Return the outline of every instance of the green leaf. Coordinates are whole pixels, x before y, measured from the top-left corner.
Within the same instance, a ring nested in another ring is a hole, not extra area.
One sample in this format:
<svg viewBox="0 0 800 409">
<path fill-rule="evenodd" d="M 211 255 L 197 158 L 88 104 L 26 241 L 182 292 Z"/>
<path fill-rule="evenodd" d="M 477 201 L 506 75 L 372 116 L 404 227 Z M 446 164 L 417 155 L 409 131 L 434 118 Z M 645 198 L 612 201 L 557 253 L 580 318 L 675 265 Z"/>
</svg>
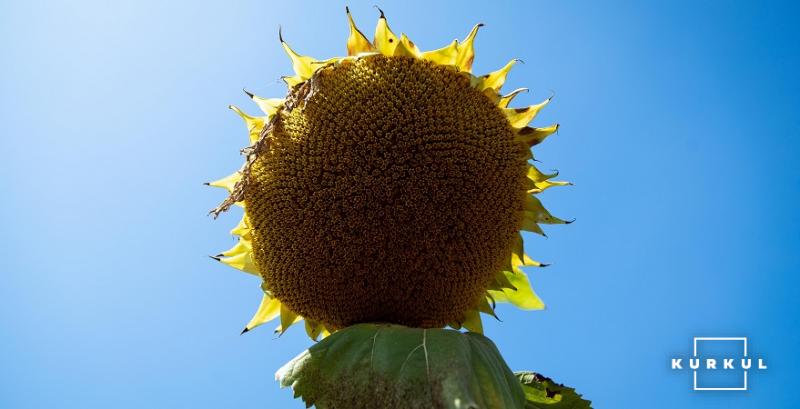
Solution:
<svg viewBox="0 0 800 409">
<path fill-rule="evenodd" d="M 319 409 L 342 408 L 376 408 L 525 409 L 525 397 L 521 384 L 505 363 L 494 344 L 487 338 L 479 334 L 442 329 L 424 329 L 384 324 L 358 324 L 336 332 L 313 346 L 282 367 L 275 375 L 282 387 L 292 386 L 296 397 L 302 397 L 307 406 L 315 405 Z"/>
<path fill-rule="evenodd" d="M 534 372 L 515 372 L 523 388 L 527 401 L 524 407 L 526 409 L 591 409 L 591 401 L 585 400 L 572 388 L 556 383 L 551 379 Z"/>
</svg>

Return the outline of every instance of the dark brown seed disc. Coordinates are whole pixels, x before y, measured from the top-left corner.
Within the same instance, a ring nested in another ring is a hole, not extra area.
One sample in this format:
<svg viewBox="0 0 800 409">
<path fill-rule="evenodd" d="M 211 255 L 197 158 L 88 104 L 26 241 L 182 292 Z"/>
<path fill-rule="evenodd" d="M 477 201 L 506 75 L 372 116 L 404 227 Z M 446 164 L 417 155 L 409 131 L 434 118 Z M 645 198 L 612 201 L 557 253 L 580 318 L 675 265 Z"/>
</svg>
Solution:
<svg viewBox="0 0 800 409">
<path fill-rule="evenodd" d="M 307 83 L 294 88 L 287 99 L 287 108 L 279 112 L 269 135 L 269 148 L 255 159 L 245 190 L 246 210 L 253 229 L 253 254 L 270 292 L 294 312 L 335 329 L 361 322 L 388 322 L 417 327 L 438 327 L 461 320 L 465 311 L 471 309 L 508 258 L 512 241 L 520 226 L 525 194 L 527 146 L 518 140 L 503 113 L 485 95 L 470 86 L 469 76 L 448 67 L 417 59 L 375 55 L 321 69 Z"/>
</svg>

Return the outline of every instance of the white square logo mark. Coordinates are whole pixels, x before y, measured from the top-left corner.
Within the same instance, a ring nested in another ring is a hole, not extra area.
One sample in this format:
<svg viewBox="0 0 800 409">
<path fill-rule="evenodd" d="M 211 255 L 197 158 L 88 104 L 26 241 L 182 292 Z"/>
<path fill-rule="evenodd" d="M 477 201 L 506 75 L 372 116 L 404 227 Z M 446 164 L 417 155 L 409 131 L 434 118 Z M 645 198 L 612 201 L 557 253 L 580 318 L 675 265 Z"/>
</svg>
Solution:
<svg viewBox="0 0 800 409">
<path fill-rule="evenodd" d="M 743 344 L 743 358 L 747 357 L 747 337 L 693 337 L 693 357 L 698 359 L 698 341 L 741 341 Z M 743 387 L 698 387 L 697 380 L 697 372 L 696 368 L 693 372 L 693 389 L 697 391 L 744 391 L 748 390 L 748 377 L 747 370 L 744 370 L 743 381 Z"/>
</svg>

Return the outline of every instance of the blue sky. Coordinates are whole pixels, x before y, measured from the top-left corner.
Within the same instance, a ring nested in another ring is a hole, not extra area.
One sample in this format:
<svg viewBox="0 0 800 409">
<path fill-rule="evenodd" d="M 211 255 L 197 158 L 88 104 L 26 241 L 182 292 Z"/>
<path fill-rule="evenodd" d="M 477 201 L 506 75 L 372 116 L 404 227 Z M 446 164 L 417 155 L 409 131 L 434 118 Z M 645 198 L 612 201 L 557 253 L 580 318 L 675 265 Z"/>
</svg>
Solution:
<svg viewBox="0 0 800 409">
<path fill-rule="evenodd" d="M 800 334 L 798 200 L 800 196 L 800 103 L 798 6 L 790 2 L 691 1 L 515 2 L 381 2 L 394 30 L 408 33 L 422 48 L 435 48 L 464 35 L 475 22 L 486 23 L 477 42 L 476 72 L 491 71 L 515 56 L 526 61 L 512 72 L 507 88 L 530 87 L 517 103 L 531 103 L 554 93 L 556 97 L 537 123 L 561 122 L 561 132 L 535 151 L 544 169 L 557 169 L 576 186 L 548 191 L 541 198 L 555 214 L 578 222 L 548 229 L 549 239 L 530 237 L 525 246 L 534 257 L 554 264 L 547 269 L 529 271 L 534 287 L 549 307 L 543 312 L 521 312 L 504 305 L 498 310 L 503 323 L 488 322 L 486 330 L 514 369 L 534 369 L 575 387 L 602 408 L 749 408 L 788 407 L 800 378 Z M 256 112 L 240 89 L 244 87 L 264 96 L 283 96 L 285 89 L 278 79 L 291 69 L 277 42 L 277 26 L 298 51 L 322 57 L 343 54 L 347 29 L 343 3 L 331 2 L 5 2 L 0 3 L 0 184 L 4 199 L 0 203 L 0 408 L 179 407 L 302 408 L 272 380 L 274 371 L 310 344 L 298 327 L 277 340 L 267 328 L 238 336 L 261 298 L 257 281 L 207 258 L 234 243 L 227 231 L 238 221 L 235 213 L 214 221 L 205 214 L 223 195 L 201 185 L 239 167 L 238 149 L 246 142 L 242 122 L 225 107 L 231 102 Z M 690 373 L 669 371 L 669 357 L 690 353 L 692 336 L 748 336 L 752 353 L 768 359 L 769 370 L 752 374 L 749 392 L 692 392 Z M 351 1 L 349 5 L 364 32 L 371 33 L 377 16 L 371 2 Z"/>
</svg>

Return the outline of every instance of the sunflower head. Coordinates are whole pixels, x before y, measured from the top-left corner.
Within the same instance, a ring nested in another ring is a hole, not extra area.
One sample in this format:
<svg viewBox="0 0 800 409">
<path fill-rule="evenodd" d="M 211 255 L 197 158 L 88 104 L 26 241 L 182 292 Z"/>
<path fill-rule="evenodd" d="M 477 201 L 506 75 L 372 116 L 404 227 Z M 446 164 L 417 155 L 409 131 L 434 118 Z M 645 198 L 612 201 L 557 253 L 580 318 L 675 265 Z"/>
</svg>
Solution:
<svg viewBox="0 0 800 409">
<path fill-rule="evenodd" d="M 530 148 L 558 130 L 558 125 L 537 128 L 527 126 L 550 99 L 533 106 L 509 109 L 508 104 L 522 89 L 504 95 L 499 91 L 516 59 L 494 72 L 477 77 L 471 73 L 474 40 L 481 25 L 476 25 L 464 40 L 424 53 L 405 35 L 395 36 L 382 12 L 371 42 L 356 27 L 348 10 L 350 33 L 347 43 L 348 56 L 319 60 L 298 54 L 279 38 L 291 61 L 296 75 L 284 78 L 290 89 L 284 99 L 268 99 L 249 94 L 266 116 L 250 116 L 232 107 L 246 121 L 251 144 L 243 150 L 246 160 L 240 171 L 210 185 L 227 188 L 231 195 L 212 213 L 217 214 L 236 204 L 245 208 L 243 219 L 232 231 L 240 240 L 234 248 L 215 257 L 219 261 L 261 277 L 264 294 L 261 305 L 245 331 L 280 316 L 279 332 L 303 318 L 311 338 L 357 323 L 385 322 L 425 328 L 446 326 L 481 331 L 480 312 L 494 315 L 494 301 L 509 301 L 526 310 L 544 308 L 520 267 L 543 266 L 524 255 L 521 230 L 543 234 L 540 223 L 566 223 L 548 213 L 534 195 L 549 187 L 568 183 L 550 180 L 556 174 L 544 174 L 530 164 Z"/>
</svg>

